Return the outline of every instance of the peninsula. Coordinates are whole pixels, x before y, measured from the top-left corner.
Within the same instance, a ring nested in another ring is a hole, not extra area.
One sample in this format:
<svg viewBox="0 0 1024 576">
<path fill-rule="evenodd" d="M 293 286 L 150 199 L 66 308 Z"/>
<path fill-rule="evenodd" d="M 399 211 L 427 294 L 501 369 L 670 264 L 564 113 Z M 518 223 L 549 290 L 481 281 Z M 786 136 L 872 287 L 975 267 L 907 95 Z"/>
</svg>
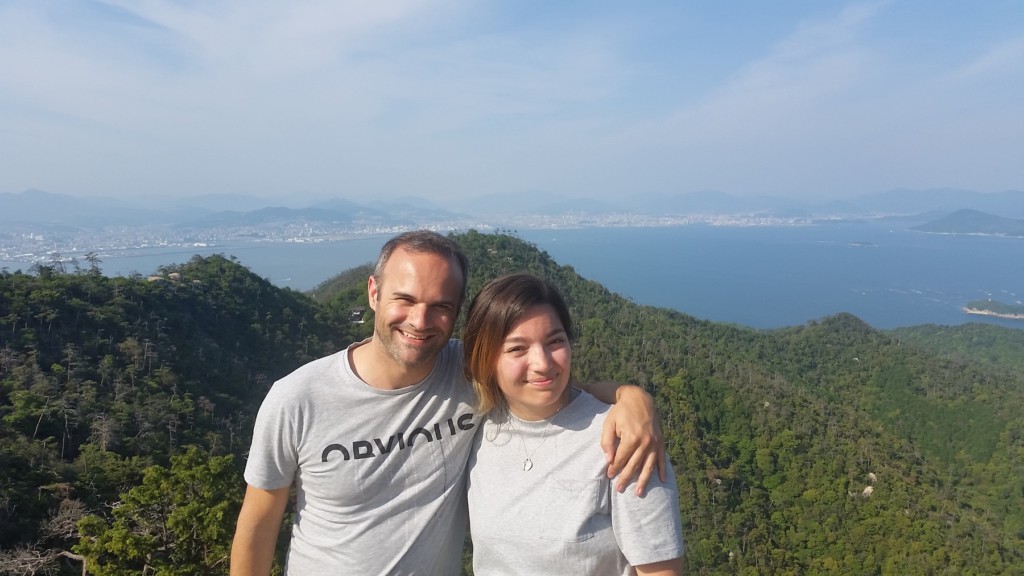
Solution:
<svg viewBox="0 0 1024 576">
<path fill-rule="evenodd" d="M 964 312 L 970 314 L 983 315 L 1009 319 L 1024 320 L 1024 305 L 1018 304 L 1008 304 L 991 300 L 978 300 L 969 302 L 962 308 Z"/>
</svg>

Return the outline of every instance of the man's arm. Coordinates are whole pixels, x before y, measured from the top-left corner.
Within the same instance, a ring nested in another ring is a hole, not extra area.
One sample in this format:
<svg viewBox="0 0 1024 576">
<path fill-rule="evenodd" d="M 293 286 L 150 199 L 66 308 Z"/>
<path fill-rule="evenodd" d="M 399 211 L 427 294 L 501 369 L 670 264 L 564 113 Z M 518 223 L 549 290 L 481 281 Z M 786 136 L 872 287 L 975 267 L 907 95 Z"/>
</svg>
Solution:
<svg viewBox="0 0 1024 576">
<path fill-rule="evenodd" d="M 619 476 L 615 489 L 622 492 L 633 478 L 637 478 L 636 494 L 642 496 L 656 466 L 662 482 L 666 482 L 666 452 L 652 397 L 640 387 L 600 381 L 586 386 L 587 391 L 603 402 L 614 405 L 607 416 L 603 429 L 601 444 L 608 462 L 608 478 Z"/>
<path fill-rule="evenodd" d="M 248 485 L 238 520 L 231 550 L 230 576 L 269 576 L 272 566 L 277 538 L 280 531 L 284 512 L 289 497 L 290 487 L 271 490 L 262 490 Z"/>
</svg>

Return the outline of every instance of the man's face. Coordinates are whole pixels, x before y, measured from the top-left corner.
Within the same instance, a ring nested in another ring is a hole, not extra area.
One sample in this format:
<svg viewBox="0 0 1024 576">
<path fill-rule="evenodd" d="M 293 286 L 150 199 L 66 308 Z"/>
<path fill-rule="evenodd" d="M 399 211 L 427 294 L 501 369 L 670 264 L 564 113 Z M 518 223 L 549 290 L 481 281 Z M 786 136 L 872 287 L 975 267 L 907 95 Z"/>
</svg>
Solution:
<svg viewBox="0 0 1024 576">
<path fill-rule="evenodd" d="M 421 371 L 420 377 L 426 377 L 437 355 L 444 347 L 452 334 L 457 316 L 463 280 L 460 268 L 454 260 L 430 253 L 412 253 L 398 247 L 392 254 L 385 266 L 379 283 L 371 276 L 368 285 L 370 306 L 375 312 L 374 338 L 379 341 L 389 358 L 405 369 Z"/>
</svg>

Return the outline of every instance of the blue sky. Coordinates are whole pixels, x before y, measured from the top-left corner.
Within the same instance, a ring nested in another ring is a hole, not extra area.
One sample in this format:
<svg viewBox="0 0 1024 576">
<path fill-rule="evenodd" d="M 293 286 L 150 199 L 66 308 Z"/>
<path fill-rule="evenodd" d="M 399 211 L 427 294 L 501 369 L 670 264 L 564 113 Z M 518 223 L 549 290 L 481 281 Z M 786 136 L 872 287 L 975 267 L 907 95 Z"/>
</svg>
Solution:
<svg viewBox="0 0 1024 576">
<path fill-rule="evenodd" d="M 570 197 L 613 198 L 706 191 L 812 199 L 841 198 L 899 188 L 955 187 L 990 192 L 1024 187 L 1024 6 L 1019 0 L 975 2 L 924 0 L 853 3 L 821 1 L 633 2 L 407 0 L 402 2 L 165 0 L 0 0 L 0 193 L 34 188 L 73 195 L 136 198 L 224 193 L 293 198 L 344 197 L 355 201 L 414 195 L 442 200 L 540 191 Z"/>
</svg>

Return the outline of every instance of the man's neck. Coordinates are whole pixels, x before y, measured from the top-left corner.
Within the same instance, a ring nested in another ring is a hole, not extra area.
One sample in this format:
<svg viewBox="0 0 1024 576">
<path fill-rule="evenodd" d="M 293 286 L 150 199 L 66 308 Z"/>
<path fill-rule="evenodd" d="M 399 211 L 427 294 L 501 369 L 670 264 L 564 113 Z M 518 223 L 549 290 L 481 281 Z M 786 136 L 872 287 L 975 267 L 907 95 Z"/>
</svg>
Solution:
<svg viewBox="0 0 1024 576">
<path fill-rule="evenodd" d="M 437 358 L 422 366 L 410 367 L 399 364 L 388 355 L 376 338 L 371 339 L 349 349 L 349 359 L 351 368 L 359 378 L 371 387 L 384 390 L 397 390 L 418 384 L 430 374 Z"/>
</svg>

